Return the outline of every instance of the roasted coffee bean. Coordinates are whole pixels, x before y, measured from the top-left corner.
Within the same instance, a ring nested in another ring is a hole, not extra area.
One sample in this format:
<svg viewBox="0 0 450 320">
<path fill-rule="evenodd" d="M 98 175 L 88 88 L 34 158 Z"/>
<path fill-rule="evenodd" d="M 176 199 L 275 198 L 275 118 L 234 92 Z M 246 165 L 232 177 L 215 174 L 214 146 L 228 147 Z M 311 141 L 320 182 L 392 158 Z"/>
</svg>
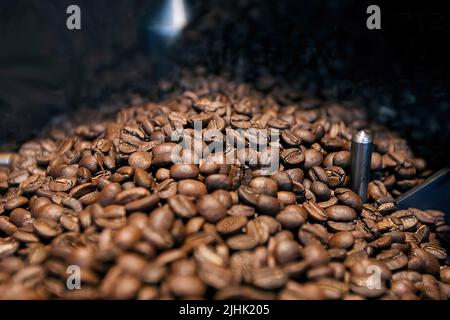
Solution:
<svg viewBox="0 0 450 320">
<path fill-rule="evenodd" d="M 303 207 L 311 218 L 316 221 L 322 222 L 326 221 L 328 217 L 325 211 L 321 208 L 315 203 L 310 201 L 309 201 L 305 203 L 304 202 Z"/>
<path fill-rule="evenodd" d="M 279 221 L 284 228 L 290 229 L 294 229 L 299 227 L 304 224 L 307 218 L 308 214 L 306 210 L 302 207 L 298 205 L 287 205 L 276 217 L 277 221 Z"/>
<path fill-rule="evenodd" d="M 316 244 L 328 245 L 329 239 L 329 235 L 326 229 L 326 228 L 321 225 L 317 224 L 306 224 L 301 227 L 299 231 L 299 235 L 298 235 L 300 240 L 303 245 Z"/>
<path fill-rule="evenodd" d="M 317 200 L 320 201 L 324 201 L 328 200 L 331 196 L 331 192 L 327 185 L 324 183 L 320 181 L 314 181 L 311 185 L 311 190 L 315 195 Z"/>
<path fill-rule="evenodd" d="M 276 197 L 277 195 L 278 187 L 276 182 L 272 179 L 265 177 L 259 177 L 252 179 L 249 184 L 249 186 L 257 191 L 257 192 L 266 194 L 270 196 Z"/>
<path fill-rule="evenodd" d="M 230 177 L 224 174 L 210 174 L 212 175 L 208 175 L 204 181 L 205 185 L 206 185 L 209 192 L 211 192 L 218 189 L 231 190 L 232 186 L 232 181 Z"/>
<path fill-rule="evenodd" d="M 421 243 L 422 250 L 423 249 L 435 257 L 436 259 L 441 260 L 445 260 L 447 257 L 447 253 L 445 249 L 439 246 L 431 244 L 432 243 L 423 243 L 422 245 Z"/>
<path fill-rule="evenodd" d="M 412 247 L 410 253 L 410 258 L 408 262 L 408 268 L 413 271 L 416 271 L 421 273 L 438 274 L 440 269 L 438 260 L 432 255 L 426 251 L 418 247 Z"/>
<path fill-rule="evenodd" d="M 194 217 L 197 213 L 197 209 L 195 203 L 187 197 L 183 195 L 176 195 L 169 197 L 167 200 L 170 207 L 174 213 L 183 218 L 189 218 Z"/>
<path fill-rule="evenodd" d="M 283 271 L 279 269 L 273 268 L 262 268 L 257 270 L 256 270 L 253 276 L 253 283 L 256 287 L 267 290 L 276 289 L 284 286 L 287 281 L 287 277 Z"/>
<path fill-rule="evenodd" d="M 289 263 L 297 260 L 300 256 L 300 249 L 299 245 L 296 241 L 290 240 L 286 240 L 282 241 L 276 245 L 275 255 L 277 260 L 281 265 L 285 265 Z"/>
<path fill-rule="evenodd" d="M 0 216 L 0 231 L 2 231 L 5 235 L 10 236 L 16 231 L 17 231 L 17 226 L 13 223 L 11 222 L 9 218 L 4 216 Z"/>
<path fill-rule="evenodd" d="M 241 216 L 250 217 L 254 215 L 255 213 L 255 209 L 252 207 L 244 205 L 233 205 L 227 212 L 228 215 L 235 216 Z"/>
<path fill-rule="evenodd" d="M 353 221 L 357 216 L 355 210 L 350 207 L 342 205 L 336 205 L 325 209 L 326 214 L 329 219 L 334 221 L 349 222 Z"/>
<path fill-rule="evenodd" d="M 337 188 L 335 191 L 335 195 L 339 201 L 340 202 L 358 211 L 361 210 L 362 206 L 362 201 L 360 197 L 355 193 L 351 190 L 346 188 Z"/>
<path fill-rule="evenodd" d="M 242 229 L 246 224 L 248 220 L 245 216 L 228 216 L 219 220 L 216 225 L 217 231 L 222 234 L 230 234 Z"/>
<path fill-rule="evenodd" d="M 301 150 L 296 148 L 289 148 L 291 149 L 286 149 L 282 151 L 280 155 L 282 160 L 288 165 L 298 165 L 305 160 L 305 156 Z"/>
<path fill-rule="evenodd" d="M 199 167 L 193 164 L 178 163 L 173 165 L 170 169 L 170 177 L 176 180 L 187 179 L 194 179 L 198 176 L 199 172 Z"/>
<path fill-rule="evenodd" d="M 347 232 L 343 231 L 344 232 L 339 232 L 330 237 L 329 243 L 330 247 L 342 248 L 348 250 L 352 248 L 354 243 L 354 238 L 351 232 Z"/>
<path fill-rule="evenodd" d="M 206 220 L 206 221 L 214 223 L 225 216 L 227 213 L 226 207 L 212 195 L 205 195 L 198 200 L 197 205 L 197 209 L 200 215 L 202 215 Z"/>
<path fill-rule="evenodd" d="M 415 229 L 418 223 L 418 220 L 413 212 L 406 210 L 401 210 L 391 214 L 391 218 L 392 217 L 399 219 L 402 223 L 402 230 L 405 231 Z"/>
<path fill-rule="evenodd" d="M 315 267 L 323 265 L 327 263 L 328 263 L 329 259 L 328 253 L 323 246 L 322 246 L 318 244 L 308 244 L 301 250 L 301 254 L 310 267 Z"/>
<path fill-rule="evenodd" d="M 254 238 L 251 236 L 244 234 L 240 235 L 236 235 L 231 237 L 226 240 L 227 245 L 231 248 L 229 249 L 238 250 L 249 250 L 255 248 L 258 244 L 258 240 Z"/>
<path fill-rule="evenodd" d="M 198 198 L 207 193 L 207 189 L 204 183 L 201 182 L 196 180 L 188 179 L 178 181 L 177 188 L 178 193 L 187 196 Z"/>
</svg>

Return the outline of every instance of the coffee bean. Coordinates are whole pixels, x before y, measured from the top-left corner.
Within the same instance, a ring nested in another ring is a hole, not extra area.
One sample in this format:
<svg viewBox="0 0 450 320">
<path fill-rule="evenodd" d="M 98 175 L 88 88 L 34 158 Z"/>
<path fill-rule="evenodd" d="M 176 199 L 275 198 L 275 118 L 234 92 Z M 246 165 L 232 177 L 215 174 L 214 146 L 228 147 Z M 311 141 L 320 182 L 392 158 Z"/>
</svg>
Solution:
<svg viewBox="0 0 450 320">
<path fill-rule="evenodd" d="M 220 189 L 229 190 L 231 190 L 232 185 L 232 181 L 230 177 L 224 174 L 209 174 L 204 181 L 205 185 L 206 185 L 209 192 Z"/>
<path fill-rule="evenodd" d="M 199 167 L 193 164 L 178 163 L 171 166 L 170 171 L 170 177 L 176 180 L 187 179 L 194 179 L 198 176 L 199 172 Z"/>
<path fill-rule="evenodd" d="M 252 207 L 244 205 L 239 205 L 241 204 L 237 205 L 233 205 L 227 212 L 228 215 L 235 216 L 239 216 L 250 217 L 254 215 L 255 213 L 255 209 Z"/>
<path fill-rule="evenodd" d="M 273 197 L 277 196 L 278 187 L 276 182 L 272 179 L 265 177 L 258 177 L 251 180 L 249 186 L 254 189 L 259 193 L 263 193 Z"/>
<path fill-rule="evenodd" d="M 299 235 L 298 235 L 300 240 L 303 245 L 318 244 L 328 245 L 329 237 L 329 235 L 327 231 L 322 225 L 316 224 L 306 224 L 301 227 L 299 231 Z"/>
<path fill-rule="evenodd" d="M 321 245 L 315 244 L 308 244 L 301 250 L 301 254 L 310 267 L 316 267 L 328 263 L 329 259 L 328 253 L 327 252 Z"/>
<path fill-rule="evenodd" d="M 221 219 L 217 222 L 216 227 L 218 232 L 224 234 L 230 234 L 242 229 L 246 224 L 248 220 L 245 216 L 228 216 Z"/>
<path fill-rule="evenodd" d="M 340 202 L 358 211 L 360 211 L 362 207 L 362 201 L 360 197 L 355 193 L 351 190 L 346 188 L 337 188 L 335 191 L 335 195 L 339 201 Z"/>
<path fill-rule="evenodd" d="M 354 238 L 351 232 L 350 232 L 342 231 L 344 232 L 339 232 L 330 237 L 329 243 L 330 247 L 342 248 L 348 250 L 352 248 L 354 243 Z"/>
<path fill-rule="evenodd" d="M 243 234 L 241 235 L 236 235 L 231 237 L 226 240 L 227 245 L 231 248 L 229 249 L 238 250 L 249 250 L 255 248 L 258 243 L 258 241 L 251 236 Z"/>
<path fill-rule="evenodd" d="M 178 183 L 177 188 L 178 193 L 187 196 L 198 198 L 207 193 L 207 189 L 204 183 L 195 180 L 189 179 L 184 179 L 186 180 L 182 180 Z"/>
<path fill-rule="evenodd" d="M 46 239 L 53 238 L 62 233 L 62 229 L 60 225 L 56 222 L 51 220 L 41 219 L 35 219 L 33 222 L 33 227 L 35 232 L 38 236 L 43 238 Z"/>
<path fill-rule="evenodd" d="M 345 222 L 352 221 L 357 217 L 355 210 L 350 207 L 342 205 L 335 205 L 325 209 L 326 214 L 328 218 L 334 221 L 341 221 Z"/>
<path fill-rule="evenodd" d="M 291 149 L 286 149 L 282 151 L 280 155 L 282 159 L 286 164 L 291 165 L 297 165 L 304 161 L 305 160 L 305 156 L 300 149 L 294 148 L 289 148 Z"/>
<path fill-rule="evenodd" d="M 173 212 L 179 216 L 185 218 L 190 218 L 194 217 L 197 213 L 197 209 L 195 203 L 192 201 L 187 197 L 183 195 L 175 195 L 168 198 L 168 203 Z"/>
<path fill-rule="evenodd" d="M 285 274 L 282 270 L 274 268 L 263 268 L 255 271 L 253 278 L 253 283 L 256 287 L 267 290 L 276 289 L 281 287 L 285 285 L 287 278 Z"/>
<path fill-rule="evenodd" d="M 226 207 L 214 197 L 211 195 L 206 195 L 199 199 L 197 205 L 197 209 L 200 215 L 201 215 L 208 221 L 214 223 L 216 222 L 227 214 Z"/>
<path fill-rule="evenodd" d="M 304 202 L 303 207 L 311 218 L 316 221 L 323 222 L 327 220 L 327 213 L 315 203 L 310 201 L 309 201 L 305 203 Z"/>
</svg>

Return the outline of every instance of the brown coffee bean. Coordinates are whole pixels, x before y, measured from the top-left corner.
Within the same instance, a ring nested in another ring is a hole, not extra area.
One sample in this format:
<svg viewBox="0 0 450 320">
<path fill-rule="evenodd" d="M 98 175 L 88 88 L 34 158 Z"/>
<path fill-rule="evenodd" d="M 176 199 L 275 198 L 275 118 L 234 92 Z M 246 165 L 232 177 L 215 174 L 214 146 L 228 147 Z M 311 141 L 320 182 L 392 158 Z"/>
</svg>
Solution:
<svg viewBox="0 0 450 320">
<path fill-rule="evenodd" d="M 305 224 L 300 228 L 299 233 L 298 235 L 300 240 L 303 245 L 318 244 L 328 245 L 329 237 L 329 235 L 326 229 L 326 228 L 321 225 L 317 224 Z"/>
<path fill-rule="evenodd" d="M 277 197 L 283 206 L 292 205 L 296 203 L 297 199 L 296 195 L 292 192 L 286 191 L 281 191 L 277 192 Z"/>
<path fill-rule="evenodd" d="M 262 193 L 275 197 L 277 196 L 278 186 L 276 182 L 274 180 L 267 177 L 259 177 L 252 179 L 249 184 L 250 187 L 256 190 L 256 192 L 261 193 Z"/>
<path fill-rule="evenodd" d="M 13 210 L 20 207 L 25 206 L 27 203 L 28 205 L 28 199 L 22 196 L 13 196 L 7 200 L 4 206 L 5 209 L 8 210 Z"/>
<path fill-rule="evenodd" d="M 229 249 L 238 250 L 249 250 L 254 248 L 258 245 L 258 241 L 254 238 L 253 237 L 248 235 L 243 234 L 241 235 L 236 235 L 231 237 L 226 240 L 227 245 L 231 248 Z"/>
<path fill-rule="evenodd" d="M 4 216 L 0 216 L 0 231 L 1 231 L 8 236 L 10 236 L 16 232 L 17 230 L 17 226 L 13 223 L 11 222 L 9 218 Z"/>
<path fill-rule="evenodd" d="M 245 216 L 228 216 L 219 220 L 216 225 L 217 231 L 222 234 L 230 234 L 242 229 L 246 224 L 248 220 Z"/>
<path fill-rule="evenodd" d="M 391 216 L 400 220 L 402 224 L 402 230 L 405 231 L 411 230 L 415 229 L 418 223 L 418 220 L 413 212 L 406 210 L 401 210 L 393 213 Z"/>
<path fill-rule="evenodd" d="M 450 282 L 450 267 L 448 266 L 444 266 L 446 267 L 441 268 L 440 273 L 440 280 L 445 283 L 449 284 Z"/>
<path fill-rule="evenodd" d="M 422 273 L 427 273 L 435 275 L 439 273 L 440 266 L 438 260 L 432 255 L 426 251 L 418 247 L 412 247 L 410 253 L 410 258 L 408 264 L 408 268 L 413 271 L 416 271 Z"/>
<path fill-rule="evenodd" d="M 41 219 L 34 219 L 33 224 L 34 232 L 40 237 L 46 239 L 53 238 L 60 234 L 63 231 L 60 224 L 56 222 L 51 220 Z"/>
<path fill-rule="evenodd" d="M 280 288 L 285 285 L 287 281 L 287 277 L 285 273 L 281 270 L 276 268 L 262 268 L 256 270 L 253 276 L 253 284 L 257 287 L 262 289 L 271 290 L 275 289 Z"/>
<path fill-rule="evenodd" d="M 230 177 L 224 174 L 209 174 L 204 181 L 205 185 L 206 185 L 209 192 L 220 189 L 229 190 L 231 190 L 232 186 L 232 181 Z"/>
<path fill-rule="evenodd" d="M 239 204 L 237 205 L 233 205 L 227 212 L 228 215 L 235 216 L 241 216 L 250 217 L 254 215 L 255 213 L 255 209 L 252 207 L 244 205 Z"/>
<path fill-rule="evenodd" d="M 337 221 L 347 222 L 352 221 L 356 219 L 357 215 L 354 209 L 350 207 L 342 205 L 335 205 L 325 209 L 326 214 L 330 220 Z"/>
<path fill-rule="evenodd" d="M 329 242 L 330 247 L 342 248 L 348 250 L 352 248 L 354 243 L 354 238 L 351 232 L 347 232 L 343 231 L 344 232 L 339 232 L 331 236 Z"/>
<path fill-rule="evenodd" d="M 314 202 L 308 201 L 307 202 L 303 204 L 303 207 L 311 218 L 316 221 L 323 222 L 327 220 L 327 213 Z"/>
<path fill-rule="evenodd" d="M 280 155 L 282 159 L 286 164 L 291 165 L 297 165 L 304 161 L 305 160 L 305 156 L 301 150 L 297 148 L 289 148 L 291 149 L 286 149 L 282 151 Z"/>
<path fill-rule="evenodd" d="M 287 205 L 276 217 L 277 221 L 279 221 L 284 228 L 290 229 L 294 229 L 299 227 L 305 223 L 308 214 L 304 208 L 298 205 Z"/>
<path fill-rule="evenodd" d="M 285 265 L 289 263 L 297 260 L 300 256 L 300 249 L 299 245 L 296 241 L 290 240 L 286 240 L 279 242 L 276 247 L 275 254 L 277 260 L 281 265 Z"/>
<path fill-rule="evenodd" d="M 211 195 L 206 195 L 201 197 L 197 203 L 197 209 L 200 215 L 202 215 L 206 220 L 206 221 L 214 223 L 225 216 L 227 213 L 226 207 L 213 196 Z"/>
<path fill-rule="evenodd" d="M 307 263 L 312 267 L 316 267 L 328 263 L 329 259 L 328 253 L 327 252 L 323 246 L 316 244 L 308 244 L 301 250 L 301 254 Z"/>
<path fill-rule="evenodd" d="M 170 169 L 170 177 L 176 180 L 185 179 L 194 179 L 198 176 L 199 172 L 199 170 L 198 166 L 193 164 L 178 163 L 173 165 L 172 165 Z"/>
<path fill-rule="evenodd" d="M 178 193 L 187 196 L 198 198 L 207 193 L 207 189 L 205 184 L 199 181 L 194 180 L 190 179 L 184 179 L 186 180 L 181 180 L 177 185 L 177 189 Z"/>
</svg>

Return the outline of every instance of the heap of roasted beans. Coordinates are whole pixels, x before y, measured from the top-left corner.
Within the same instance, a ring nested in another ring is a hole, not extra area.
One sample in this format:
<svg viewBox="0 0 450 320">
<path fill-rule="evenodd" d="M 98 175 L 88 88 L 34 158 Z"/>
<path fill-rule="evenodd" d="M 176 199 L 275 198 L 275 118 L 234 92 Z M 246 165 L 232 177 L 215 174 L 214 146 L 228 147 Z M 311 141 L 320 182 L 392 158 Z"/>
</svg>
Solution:
<svg viewBox="0 0 450 320">
<path fill-rule="evenodd" d="M 166 101 L 123 108 L 114 120 L 108 118 L 50 130 L 46 136 L 23 144 L 8 167 L 0 167 L 0 299 L 169 299 L 176 298 L 241 299 L 448 299 L 450 295 L 450 269 L 443 241 L 450 229 L 445 223 L 444 212 L 416 209 L 396 210 L 394 198 L 423 181 L 431 172 L 423 159 L 415 158 L 405 141 L 385 128 L 368 123 L 362 110 L 298 95 L 295 102 L 289 102 L 296 92 L 257 92 L 244 85 L 212 79 L 188 90 L 180 90 Z M 371 166 L 372 174 L 367 204 L 348 188 L 351 138 L 356 129 L 370 128 L 376 136 Z M 251 129 L 267 132 L 279 132 L 279 141 L 259 141 L 270 138 L 270 134 L 254 137 Z M 213 142 L 225 145 L 222 153 L 204 153 Z M 280 159 L 274 171 L 268 171 L 263 168 L 270 159 Z M 234 148 L 229 140 L 239 140 L 245 148 Z M 226 155 L 233 159 L 232 163 L 215 161 Z M 195 135 L 199 126 L 202 134 L 199 142 Z M 182 160 L 173 162 L 174 152 Z"/>
</svg>

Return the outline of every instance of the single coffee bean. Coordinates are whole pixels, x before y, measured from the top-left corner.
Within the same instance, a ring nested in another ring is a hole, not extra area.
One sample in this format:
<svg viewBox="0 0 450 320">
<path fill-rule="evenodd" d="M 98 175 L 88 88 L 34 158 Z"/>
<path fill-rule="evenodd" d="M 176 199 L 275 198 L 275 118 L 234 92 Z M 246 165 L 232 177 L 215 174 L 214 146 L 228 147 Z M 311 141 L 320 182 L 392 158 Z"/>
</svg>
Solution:
<svg viewBox="0 0 450 320">
<path fill-rule="evenodd" d="M 187 196 L 191 197 L 198 198 L 206 194 L 207 193 L 207 189 L 205 184 L 199 181 L 191 179 L 186 179 L 178 182 L 177 189 L 178 193 Z"/>
<path fill-rule="evenodd" d="M 230 234 L 240 230 L 245 226 L 248 220 L 245 216 L 226 216 L 219 220 L 216 225 L 217 231 L 222 234 Z"/>
<path fill-rule="evenodd" d="M 330 247 L 342 248 L 348 250 L 352 248 L 354 243 L 354 238 L 351 232 L 347 232 L 343 231 L 345 232 L 339 232 L 331 236 L 329 242 Z"/>
<path fill-rule="evenodd" d="M 294 229 L 299 227 L 305 223 L 307 218 L 308 214 L 304 208 L 298 205 L 287 205 L 276 217 L 277 221 L 279 221 L 284 228 L 290 229 Z"/>
<path fill-rule="evenodd" d="M 289 148 L 291 149 L 286 149 L 282 151 L 280 155 L 282 159 L 286 164 L 291 165 L 297 165 L 304 161 L 305 160 L 305 156 L 301 150 L 296 148 Z"/>
<path fill-rule="evenodd" d="M 197 203 L 197 209 L 200 215 L 202 215 L 206 220 L 206 221 L 214 223 L 225 216 L 227 213 L 226 207 L 212 195 L 206 195 L 201 197 Z"/>
<path fill-rule="evenodd" d="M 254 215 L 255 213 L 255 209 L 252 207 L 240 204 L 236 204 L 238 205 L 233 205 L 227 212 L 228 215 L 235 216 L 241 216 L 250 217 Z"/>
<path fill-rule="evenodd" d="M 182 163 L 178 163 L 173 165 L 172 165 L 170 169 L 170 177 L 176 180 L 187 179 L 194 179 L 198 176 L 199 172 L 199 169 L 197 165 L 191 164 Z"/>
<path fill-rule="evenodd" d="M 325 209 L 326 214 L 328 218 L 334 221 L 350 222 L 356 219 L 357 215 L 354 209 L 350 207 L 343 205 L 335 205 Z"/>
<path fill-rule="evenodd" d="M 238 250 L 250 250 L 254 248 L 258 245 L 258 243 L 257 239 L 253 238 L 254 237 L 247 235 L 244 234 L 240 235 L 236 235 L 231 237 L 226 240 L 227 245 L 231 248 L 229 249 Z"/>
<path fill-rule="evenodd" d="M 327 185 L 324 183 L 320 181 L 314 181 L 311 185 L 311 190 L 315 195 L 318 201 L 324 201 L 328 200 L 331 196 L 331 192 Z"/>
<path fill-rule="evenodd" d="M 406 210 L 401 210 L 393 213 L 391 216 L 400 220 L 402 224 L 402 230 L 405 231 L 411 230 L 415 229 L 418 223 L 418 220 L 413 212 Z"/>
<path fill-rule="evenodd" d="M 275 255 L 277 260 L 281 265 L 285 265 L 289 263 L 297 260 L 300 256 L 300 249 L 299 245 L 296 241 L 290 240 L 286 240 L 279 242 L 276 246 Z"/>
<path fill-rule="evenodd" d="M 317 224 L 305 224 L 300 228 L 299 233 L 298 235 L 300 240 L 303 245 L 317 244 L 328 245 L 329 239 L 329 235 L 326 229 L 326 228 L 321 225 Z"/>
<path fill-rule="evenodd" d="M 282 270 L 275 268 L 262 268 L 257 270 L 256 270 L 253 276 L 253 283 L 256 287 L 267 290 L 271 290 L 283 287 L 288 280 L 286 274 Z"/>
<path fill-rule="evenodd" d="M 250 187 L 254 189 L 259 193 L 262 193 L 275 197 L 277 196 L 278 186 L 276 182 L 272 179 L 265 177 L 258 177 L 253 179 L 252 179 L 249 184 Z"/>
<path fill-rule="evenodd" d="M 303 204 L 303 207 L 311 218 L 316 221 L 323 222 L 327 220 L 327 213 L 315 203 L 310 201 L 307 201 L 307 202 Z"/>
<path fill-rule="evenodd" d="M 194 217 L 197 213 L 197 208 L 194 202 L 186 196 L 182 195 L 176 195 L 169 197 L 167 200 L 170 207 L 174 213 L 180 217 L 185 218 L 190 218 Z"/>
</svg>

